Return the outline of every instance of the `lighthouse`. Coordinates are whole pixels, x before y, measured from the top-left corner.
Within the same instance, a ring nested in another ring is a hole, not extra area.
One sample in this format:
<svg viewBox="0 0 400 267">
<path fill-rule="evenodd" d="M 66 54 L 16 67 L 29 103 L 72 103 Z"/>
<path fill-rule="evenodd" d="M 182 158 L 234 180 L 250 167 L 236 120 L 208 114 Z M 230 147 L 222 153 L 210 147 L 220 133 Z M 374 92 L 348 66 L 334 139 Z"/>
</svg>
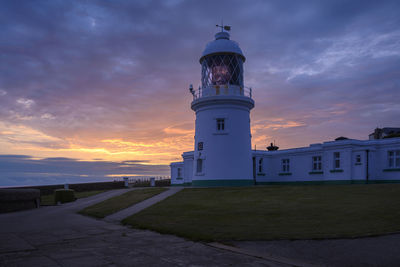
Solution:
<svg viewBox="0 0 400 267">
<path fill-rule="evenodd" d="M 191 109 L 196 113 L 195 130 L 195 139 L 193 155 L 192 186 L 218 186 L 253 185 L 251 140 L 250 121 L 250 111 L 254 106 L 251 89 L 244 86 L 243 65 L 246 59 L 238 44 L 230 39 L 229 33 L 223 29 L 230 29 L 225 26 L 215 35 L 215 39 L 207 44 L 200 58 L 201 72 L 201 85 L 197 91 L 190 87 L 193 98 Z"/>
<path fill-rule="evenodd" d="M 201 72 L 201 84 L 196 91 L 191 85 L 189 89 L 193 97 L 191 108 L 195 113 L 196 117 L 195 126 L 194 150 L 181 153 L 183 161 L 170 163 L 171 186 L 243 186 L 256 184 L 307 183 L 352 183 L 387 182 L 400 181 L 399 174 L 400 138 L 390 138 L 366 140 L 345 139 L 312 144 L 308 147 L 278 150 L 278 147 L 272 144 L 265 150 L 251 150 L 250 112 L 254 106 L 251 89 L 245 87 L 243 71 L 243 66 L 246 59 L 238 44 L 230 39 L 227 26 L 221 26 L 221 31 L 215 34 L 215 39 L 207 44 L 200 58 Z"/>
</svg>

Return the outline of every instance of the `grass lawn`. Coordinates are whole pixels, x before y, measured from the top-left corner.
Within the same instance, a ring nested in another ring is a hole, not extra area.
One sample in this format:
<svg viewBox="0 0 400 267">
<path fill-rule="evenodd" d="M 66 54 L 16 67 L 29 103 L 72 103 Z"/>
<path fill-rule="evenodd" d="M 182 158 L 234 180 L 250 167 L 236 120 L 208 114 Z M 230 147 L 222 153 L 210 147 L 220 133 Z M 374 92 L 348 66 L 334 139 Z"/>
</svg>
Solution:
<svg viewBox="0 0 400 267">
<path fill-rule="evenodd" d="M 77 192 L 75 192 L 76 199 L 77 198 L 83 198 L 95 195 L 107 191 L 105 190 L 97 190 L 93 191 Z M 47 195 L 41 196 L 41 205 L 46 206 L 53 205 L 57 204 L 55 203 L 54 194 L 50 194 L 52 195 Z"/>
<path fill-rule="evenodd" d="M 136 228 L 155 230 L 161 233 L 173 234 L 195 240 L 213 241 L 244 240 L 299 239 L 359 237 L 400 231 L 400 184 L 392 184 L 374 185 L 345 185 L 267 186 L 220 188 L 202 188 L 184 189 L 171 197 L 123 220 L 123 224 L 128 224 Z"/>
<path fill-rule="evenodd" d="M 107 216 L 123 209 L 127 208 L 132 205 L 140 202 L 151 197 L 161 193 L 168 189 L 165 188 L 148 188 L 144 189 L 133 190 L 118 196 L 108 199 L 104 201 L 88 207 L 78 212 L 81 214 L 87 215 L 98 218 L 103 218 Z"/>
</svg>

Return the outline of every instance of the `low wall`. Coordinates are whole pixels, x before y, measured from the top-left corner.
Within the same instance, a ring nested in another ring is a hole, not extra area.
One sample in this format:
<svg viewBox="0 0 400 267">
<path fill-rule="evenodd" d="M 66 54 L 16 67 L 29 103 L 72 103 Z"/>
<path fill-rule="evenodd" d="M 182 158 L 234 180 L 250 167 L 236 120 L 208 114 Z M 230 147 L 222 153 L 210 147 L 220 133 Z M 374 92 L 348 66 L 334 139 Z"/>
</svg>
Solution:
<svg viewBox="0 0 400 267">
<path fill-rule="evenodd" d="M 122 181 L 117 181 L 113 182 L 103 182 L 85 183 L 73 184 L 69 184 L 69 189 L 73 189 L 77 192 L 89 191 L 100 190 L 106 190 L 124 188 L 124 182 Z M 60 189 L 64 188 L 64 187 L 63 183 L 59 185 L 34 186 L 24 187 L 25 188 L 39 189 L 41 195 L 46 195 L 53 194 L 55 189 Z M 17 189 L 22 189 L 21 187 L 19 188 L 14 188 Z"/>
<path fill-rule="evenodd" d="M 15 211 L 28 209 L 39 208 L 40 206 L 40 190 L 36 189 L 0 189 L 0 213 Z"/>
</svg>

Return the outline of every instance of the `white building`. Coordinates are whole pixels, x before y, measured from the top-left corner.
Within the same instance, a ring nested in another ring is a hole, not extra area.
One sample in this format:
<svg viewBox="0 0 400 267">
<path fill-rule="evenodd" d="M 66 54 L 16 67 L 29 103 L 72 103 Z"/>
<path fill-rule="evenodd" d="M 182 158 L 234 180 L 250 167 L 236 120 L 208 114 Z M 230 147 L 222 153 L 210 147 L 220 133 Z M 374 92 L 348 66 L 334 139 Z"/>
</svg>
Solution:
<svg viewBox="0 0 400 267">
<path fill-rule="evenodd" d="M 194 151 L 182 153 L 183 162 L 171 163 L 171 185 L 213 186 L 231 186 L 295 182 L 300 183 L 354 183 L 400 181 L 400 138 L 361 141 L 349 139 L 313 144 L 308 147 L 271 151 L 251 150 L 250 111 L 254 106 L 251 88 L 244 87 L 243 70 L 243 65 L 245 58 L 238 44 L 231 40 L 227 32 L 221 31 L 215 35 L 215 40 L 208 43 L 200 59 L 200 63 L 202 67 L 202 84 L 196 92 L 191 86 L 190 91 L 193 95 L 191 107 L 196 114 Z"/>
</svg>

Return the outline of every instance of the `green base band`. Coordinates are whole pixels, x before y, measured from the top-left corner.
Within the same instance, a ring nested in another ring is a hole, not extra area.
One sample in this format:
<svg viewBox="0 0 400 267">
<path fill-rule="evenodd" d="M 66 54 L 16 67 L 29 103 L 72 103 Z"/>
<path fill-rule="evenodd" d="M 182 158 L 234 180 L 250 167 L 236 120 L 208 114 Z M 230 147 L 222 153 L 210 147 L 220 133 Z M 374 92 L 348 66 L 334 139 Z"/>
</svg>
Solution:
<svg viewBox="0 0 400 267">
<path fill-rule="evenodd" d="M 254 181 L 255 180 L 193 180 L 192 182 L 192 186 L 206 187 L 211 186 L 251 186 L 255 184 Z"/>
<path fill-rule="evenodd" d="M 184 183 L 180 184 L 171 184 L 171 186 L 190 186 L 193 184 L 191 183 Z"/>
<path fill-rule="evenodd" d="M 272 182 L 256 182 L 256 185 L 332 185 L 355 184 L 377 184 L 396 183 L 400 183 L 400 180 L 369 180 L 368 182 L 365 180 L 333 180 L 325 181 L 322 180 L 318 181 L 302 181 Z M 175 184 L 171 184 L 171 186 L 196 186 L 200 187 L 223 186 L 250 186 L 254 185 L 254 180 L 196 180 L 191 183 Z"/>
<path fill-rule="evenodd" d="M 400 168 L 392 168 L 390 169 L 383 169 L 383 172 L 400 172 Z"/>
<path fill-rule="evenodd" d="M 365 180 L 332 180 L 330 181 L 301 181 L 281 182 L 258 182 L 255 184 L 260 185 L 333 185 L 352 184 L 375 184 L 396 183 L 400 183 L 400 180 L 369 180 L 368 182 Z"/>
</svg>

